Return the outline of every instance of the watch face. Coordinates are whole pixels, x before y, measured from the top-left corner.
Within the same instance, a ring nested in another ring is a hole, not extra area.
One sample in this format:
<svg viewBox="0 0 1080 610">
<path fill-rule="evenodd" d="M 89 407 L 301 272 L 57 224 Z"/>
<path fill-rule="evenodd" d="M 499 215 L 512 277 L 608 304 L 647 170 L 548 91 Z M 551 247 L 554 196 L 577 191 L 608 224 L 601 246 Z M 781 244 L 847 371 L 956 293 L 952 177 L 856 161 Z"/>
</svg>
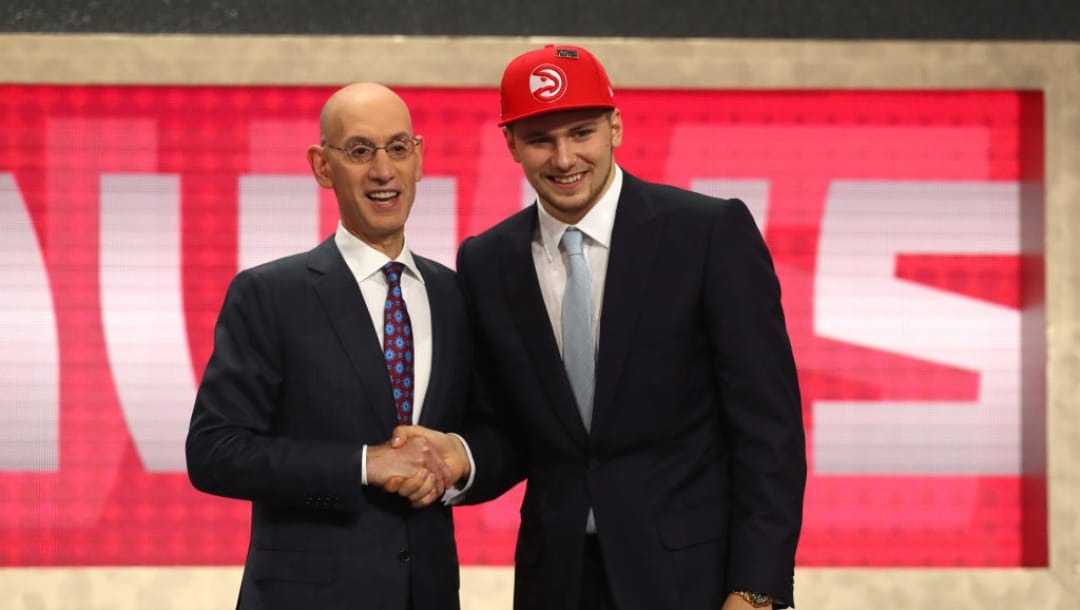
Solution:
<svg viewBox="0 0 1080 610">
<path fill-rule="evenodd" d="M 772 599 L 769 595 L 746 591 L 735 591 L 734 594 L 741 596 L 752 605 L 755 607 L 763 607 L 772 603 Z"/>
<path fill-rule="evenodd" d="M 758 593 L 748 592 L 746 596 L 749 602 L 756 607 L 765 605 L 771 603 L 771 598 L 767 595 L 762 594 Z"/>
</svg>

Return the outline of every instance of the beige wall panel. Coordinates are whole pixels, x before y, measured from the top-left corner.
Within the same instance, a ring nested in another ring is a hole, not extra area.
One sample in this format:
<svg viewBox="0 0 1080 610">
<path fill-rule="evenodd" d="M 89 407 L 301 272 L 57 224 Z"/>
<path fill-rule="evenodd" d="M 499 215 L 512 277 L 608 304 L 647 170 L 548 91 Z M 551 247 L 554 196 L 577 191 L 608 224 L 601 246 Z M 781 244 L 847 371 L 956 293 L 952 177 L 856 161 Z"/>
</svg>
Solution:
<svg viewBox="0 0 1080 610">
<path fill-rule="evenodd" d="M 234 609 L 242 571 L 239 567 L 217 568 L 150 568 L 12 569 L 0 570 L 0 608 L 7 610 L 227 610 Z M 472 567 L 463 570 L 461 596 L 463 610 L 510 609 L 512 597 L 512 572 L 510 568 L 488 568 Z"/>
<path fill-rule="evenodd" d="M 946 607 L 956 610 L 995 608 L 1080 609 L 1080 101 L 1080 43 L 739 41 L 721 40 L 559 39 L 586 45 L 604 59 L 616 87 L 931 89 L 1042 89 L 1046 104 L 1046 253 L 1050 565 L 1047 569 L 927 570 L 799 569 L 795 580 L 800 610 L 839 610 L 872 607 L 901 610 Z M 234 84 L 335 85 L 360 79 L 405 85 L 494 86 L 505 62 L 516 53 L 550 40 L 540 38 L 282 37 L 0 35 L 0 83 Z M 0 608 L 15 610 L 143 610 L 232 608 L 239 578 L 239 568 L 121 568 L 113 569 L 0 569 Z M 464 568 L 461 599 L 466 610 L 509 609 L 513 581 L 509 568 Z"/>
</svg>

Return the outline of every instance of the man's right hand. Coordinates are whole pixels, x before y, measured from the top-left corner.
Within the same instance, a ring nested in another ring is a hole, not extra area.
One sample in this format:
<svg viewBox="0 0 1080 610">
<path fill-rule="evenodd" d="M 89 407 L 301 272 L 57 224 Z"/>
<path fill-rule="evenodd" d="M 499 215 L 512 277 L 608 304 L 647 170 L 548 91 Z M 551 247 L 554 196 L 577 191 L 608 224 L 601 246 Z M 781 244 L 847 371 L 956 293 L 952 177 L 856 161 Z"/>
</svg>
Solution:
<svg viewBox="0 0 1080 610">
<path fill-rule="evenodd" d="M 449 476 L 446 487 L 450 487 L 462 479 L 468 477 L 471 471 L 467 452 L 460 438 L 455 435 L 445 433 L 416 425 L 398 426 L 392 433 L 390 444 L 393 448 L 402 447 L 417 440 L 423 439 L 429 443 L 439 455 L 448 468 Z M 386 489 L 400 493 L 407 491 L 409 487 L 403 478 L 396 478 L 390 481 Z"/>
<path fill-rule="evenodd" d="M 447 487 L 453 484 L 460 476 L 455 474 L 458 470 L 448 465 L 441 456 L 442 450 L 423 435 L 413 435 L 408 438 L 399 438 L 396 429 L 393 440 L 379 445 L 369 445 L 367 449 L 367 483 L 406 497 L 416 506 L 426 506 L 442 495 Z"/>
</svg>

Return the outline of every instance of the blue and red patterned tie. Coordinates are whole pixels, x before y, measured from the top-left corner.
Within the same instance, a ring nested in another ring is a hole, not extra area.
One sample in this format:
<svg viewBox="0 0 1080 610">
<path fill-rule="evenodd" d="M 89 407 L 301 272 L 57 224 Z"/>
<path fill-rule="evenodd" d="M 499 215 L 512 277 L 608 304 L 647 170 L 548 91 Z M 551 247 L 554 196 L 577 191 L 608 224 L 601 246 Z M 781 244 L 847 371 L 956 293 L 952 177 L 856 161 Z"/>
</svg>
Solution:
<svg viewBox="0 0 1080 610">
<path fill-rule="evenodd" d="M 389 285 L 384 310 L 384 355 L 395 402 L 398 423 L 404 425 L 412 425 L 413 393 L 413 374 L 414 368 L 412 327 L 402 293 L 400 282 L 404 267 L 403 263 L 391 261 L 381 267 Z"/>
</svg>

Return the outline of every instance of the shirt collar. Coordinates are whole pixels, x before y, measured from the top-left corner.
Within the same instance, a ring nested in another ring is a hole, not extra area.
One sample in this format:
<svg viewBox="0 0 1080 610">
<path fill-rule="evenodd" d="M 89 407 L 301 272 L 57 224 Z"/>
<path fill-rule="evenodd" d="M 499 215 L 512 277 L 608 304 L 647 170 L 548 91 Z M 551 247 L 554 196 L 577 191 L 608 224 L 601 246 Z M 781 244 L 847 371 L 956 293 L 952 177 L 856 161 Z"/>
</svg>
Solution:
<svg viewBox="0 0 1080 610">
<path fill-rule="evenodd" d="M 619 165 L 614 165 L 615 174 L 611 184 L 598 201 L 575 226 L 599 246 L 609 248 L 618 201 L 623 181 L 623 173 Z M 538 215 L 541 243 L 549 261 L 559 256 L 559 243 L 568 225 L 554 218 L 538 201 L 537 203 Z"/>
<path fill-rule="evenodd" d="M 376 273 L 381 274 L 381 268 L 392 259 L 349 232 L 339 220 L 334 240 L 347 265 L 356 278 L 357 282 L 362 282 Z M 406 237 L 402 250 L 395 260 L 404 264 L 405 268 L 417 279 L 423 284 L 424 278 L 417 267 Z"/>
</svg>

